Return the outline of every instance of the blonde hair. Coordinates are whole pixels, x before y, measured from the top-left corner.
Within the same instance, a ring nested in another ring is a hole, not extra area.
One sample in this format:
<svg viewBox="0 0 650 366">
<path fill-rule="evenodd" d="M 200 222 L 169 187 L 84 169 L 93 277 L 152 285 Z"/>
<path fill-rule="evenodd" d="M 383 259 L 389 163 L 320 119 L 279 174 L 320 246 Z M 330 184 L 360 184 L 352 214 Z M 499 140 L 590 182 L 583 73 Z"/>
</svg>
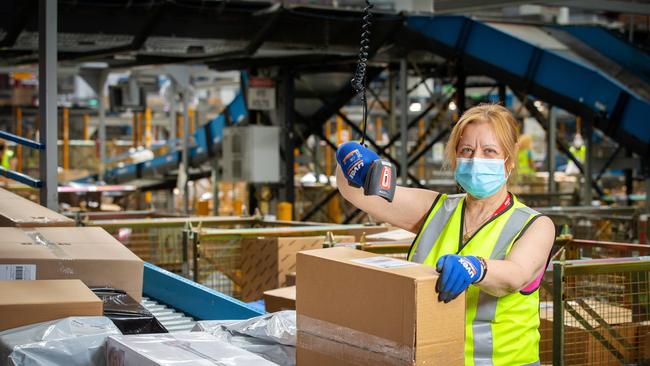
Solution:
<svg viewBox="0 0 650 366">
<path fill-rule="evenodd" d="M 450 137 L 445 149 L 445 154 L 452 172 L 456 170 L 456 163 L 457 149 L 464 130 L 470 123 L 483 122 L 488 123 L 493 129 L 500 146 L 508 158 L 508 165 L 512 167 L 509 172 L 511 177 L 515 175 L 516 163 L 516 159 L 518 151 L 518 145 L 519 127 L 517 122 L 511 112 L 503 106 L 496 104 L 481 104 L 467 110 L 460 118 L 451 131 Z"/>
</svg>

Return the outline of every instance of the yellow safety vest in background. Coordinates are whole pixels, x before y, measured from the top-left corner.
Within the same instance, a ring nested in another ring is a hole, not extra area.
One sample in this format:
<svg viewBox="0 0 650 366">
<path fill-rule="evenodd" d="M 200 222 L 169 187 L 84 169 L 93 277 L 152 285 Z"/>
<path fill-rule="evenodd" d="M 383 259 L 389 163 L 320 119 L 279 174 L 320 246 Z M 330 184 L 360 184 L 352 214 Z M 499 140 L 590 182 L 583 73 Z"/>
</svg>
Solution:
<svg viewBox="0 0 650 366">
<path fill-rule="evenodd" d="M 586 149 L 585 145 L 582 145 L 578 148 L 571 146 L 569 149 L 572 154 L 581 162 L 584 162 L 586 157 Z"/>
<path fill-rule="evenodd" d="M 466 294 L 465 366 L 492 365 L 539 365 L 539 290 L 526 295 L 519 292 L 500 297 L 491 296 L 474 285 L 470 285 Z M 450 195 L 440 194 L 427 217 L 410 250 L 408 260 L 435 267 L 437 260 L 446 254 L 473 255 L 491 259 L 502 260 L 508 255 L 514 243 L 539 213 L 529 208 L 517 200 L 513 194 L 510 206 L 482 226 L 461 250 L 461 226 L 465 195 Z"/>
<path fill-rule="evenodd" d="M 529 158 L 530 150 L 526 149 L 523 149 L 518 152 L 518 173 L 523 174 L 532 174 L 535 172 L 534 171 L 530 165 L 530 160 Z"/>
<path fill-rule="evenodd" d="M 11 159 L 14 155 L 14 152 L 11 150 L 5 150 L 2 154 L 2 159 L 1 164 L 5 169 L 10 170 L 11 168 L 11 162 L 10 164 Z"/>
</svg>

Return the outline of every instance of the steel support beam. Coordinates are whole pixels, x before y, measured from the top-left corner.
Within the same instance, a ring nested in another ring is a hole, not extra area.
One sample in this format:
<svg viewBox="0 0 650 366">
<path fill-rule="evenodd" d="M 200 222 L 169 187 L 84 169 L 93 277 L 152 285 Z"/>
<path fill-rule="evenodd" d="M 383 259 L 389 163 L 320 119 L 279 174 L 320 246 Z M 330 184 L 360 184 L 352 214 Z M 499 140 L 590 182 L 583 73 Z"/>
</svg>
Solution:
<svg viewBox="0 0 650 366">
<path fill-rule="evenodd" d="M 582 119 L 585 121 L 584 126 L 584 137 L 586 150 L 585 153 L 585 161 L 583 162 L 585 183 L 583 186 L 584 191 L 582 197 L 583 205 L 591 205 L 593 196 L 592 191 L 592 185 L 597 183 L 593 179 L 593 164 L 592 160 L 593 144 L 593 120 L 588 117 Z"/>
<path fill-rule="evenodd" d="M 554 177 L 556 165 L 556 152 L 557 130 L 557 108 L 549 105 L 549 123 L 547 131 L 547 156 L 549 177 L 548 182 L 548 189 L 551 194 L 557 192 L 555 179 Z"/>
<path fill-rule="evenodd" d="M 281 155 L 284 163 L 282 167 L 283 172 L 282 176 L 284 180 L 279 196 L 281 200 L 291 203 L 292 207 L 292 217 L 294 217 L 295 208 L 294 159 L 294 125 L 293 121 L 294 111 L 294 76 L 291 70 L 285 68 L 280 71 L 280 81 L 278 97 L 277 121 L 282 126 L 281 149 Z"/>
<path fill-rule="evenodd" d="M 40 192 L 40 203 L 52 210 L 58 211 L 58 181 L 57 169 L 58 165 L 57 136 L 57 32 L 57 1 L 39 0 L 39 114 L 40 118 L 39 133 L 40 143 L 45 145 L 45 150 L 39 153 L 40 178 L 42 185 Z"/>
<path fill-rule="evenodd" d="M 190 127 L 189 112 L 189 89 L 185 88 L 182 92 L 183 110 L 183 129 L 182 152 L 182 165 L 183 173 L 179 172 L 179 173 L 184 175 L 183 184 L 183 213 L 188 216 L 190 209 L 189 204 L 189 152 L 190 136 L 189 131 Z"/>
<path fill-rule="evenodd" d="M 178 136 L 177 125 L 178 121 L 177 120 L 177 109 L 176 98 L 177 94 L 176 89 L 176 81 L 172 78 L 170 78 L 170 88 L 169 103 L 170 109 L 169 107 L 170 119 L 170 133 L 169 140 L 173 141 L 173 148 L 170 149 L 170 151 L 174 151 L 176 146 L 176 140 Z"/>
<path fill-rule="evenodd" d="M 506 106 L 507 91 L 506 86 L 504 83 L 499 83 L 498 86 L 498 97 L 503 106 Z"/>
<path fill-rule="evenodd" d="M 104 84 L 108 75 L 108 71 L 102 72 L 101 71 L 99 84 L 97 89 L 98 101 L 98 108 L 99 120 L 98 133 L 97 135 L 99 143 L 99 176 L 98 174 L 99 181 L 103 181 L 104 177 L 107 157 L 106 150 L 106 112 L 104 102 Z"/>
<path fill-rule="evenodd" d="M 399 173 L 401 177 L 401 182 L 405 187 L 408 183 L 408 114 L 409 110 L 408 95 L 408 62 L 406 58 L 403 58 L 400 62 L 400 101 L 401 105 L 400 128 L 401 139 L 400 154 L 400 166 Z"/>
</svg>

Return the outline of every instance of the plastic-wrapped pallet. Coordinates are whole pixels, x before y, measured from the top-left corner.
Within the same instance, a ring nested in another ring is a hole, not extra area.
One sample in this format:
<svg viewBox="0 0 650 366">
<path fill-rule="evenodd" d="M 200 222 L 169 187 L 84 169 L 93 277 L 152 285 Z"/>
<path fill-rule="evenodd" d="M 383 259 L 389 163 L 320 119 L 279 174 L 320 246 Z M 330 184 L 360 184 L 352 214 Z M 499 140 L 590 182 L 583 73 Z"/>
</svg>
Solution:
<svg viewBox="0 0 650 366">
<path fill-rule="evenodd" d="M 264 366 L 278 366 L 261 357 L 222 341 L 207 332 L 194 332 L 192 333 L 175 333 L 142 335 L 126 335 L 109 337 L 106 343 L 107 350 L 106 357 L 108 366 L 154 366 L 193 365 Z"/>
<path fill-rule="evenodd" d="M 121 334 L 118 328 L 107 317 L 70 317 L 62 319 L 29 325 L 0 332 L 0 364 L 14 366 L 56 366 L 60 365 L 75 366 L 105 366 L 105 341 L 108 336 Z"/>
<path fill-rule="evenodd" d="M 254 353 L 282 366 L 295 366 L 296 320 L 296 311 L 281 311 L 260 316 L 245 320 L 229 320 L 201 321 L 196 324 L 193 331 L 204 331 L 212 334 L 218 338 L 235 346 Z"/>
</svg>

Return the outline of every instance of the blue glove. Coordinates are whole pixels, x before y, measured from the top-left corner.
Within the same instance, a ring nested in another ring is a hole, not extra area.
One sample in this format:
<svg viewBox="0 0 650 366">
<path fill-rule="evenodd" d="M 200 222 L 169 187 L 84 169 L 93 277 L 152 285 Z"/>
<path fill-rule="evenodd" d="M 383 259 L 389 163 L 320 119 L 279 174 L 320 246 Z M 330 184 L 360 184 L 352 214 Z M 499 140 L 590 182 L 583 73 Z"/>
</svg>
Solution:
<svg viewBox="0 0 650 366">
<path fill-rule="evenodd" d="M 336 158 L 342 170 L 345 177 L 352 183 L 357 186 L 363 187 L 367 175 L 373 162 L 380 157 L 374 152 L 357 142 L 351 141 L 341 144 L 338 148 L 336 154 Z"/>
<path fill-rule="evenodd" d="M 441 274 L 438 279 L 436 285 L 436 291 L 439 293 L 438 300 L 447 303 L 454 299 L 469 287 L 469 285 L 482 279 L 484 270 L 480 259 L 474 256 L 461 256 L 452 254 L 448 254 L 439 258 L 436 265 L 436 270 Z"/>
</svg>

